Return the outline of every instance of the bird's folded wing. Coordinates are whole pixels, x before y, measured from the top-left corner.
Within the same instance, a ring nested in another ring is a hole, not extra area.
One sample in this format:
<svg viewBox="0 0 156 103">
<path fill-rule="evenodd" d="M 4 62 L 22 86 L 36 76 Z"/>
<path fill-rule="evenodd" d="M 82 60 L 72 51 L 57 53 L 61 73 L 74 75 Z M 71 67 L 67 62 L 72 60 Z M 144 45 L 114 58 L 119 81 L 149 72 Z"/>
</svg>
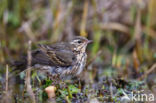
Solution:
<svg viewBox="0 0 156 103">
<path fill-rule="evenodd" d="M 74 65 L 75 61 L 76 61 L 76 57 L 72 50 L 66 48 L 65 49 L 63 44 L 61 49 L 61 46 L 60 44 L 59 47 L 60 49 L 54 49 L 58 47 L 55 46 L 55 48 L 52 48 L 52 45 L 51 47 L 47 45 L 39 45 L 41 49 L 48 57 L 51 61 L 52 62 L 57 66 L 69 66 Z"/>
<path fill-rule="evenodd" d="M 32 65 L 39 64 L 45 65 L 49 65 L 54 66 L 54 65 L 50 60 L 48 57 L 43 51 L 39 50 L 36 50 L 32 52 Z"/>
</svg>

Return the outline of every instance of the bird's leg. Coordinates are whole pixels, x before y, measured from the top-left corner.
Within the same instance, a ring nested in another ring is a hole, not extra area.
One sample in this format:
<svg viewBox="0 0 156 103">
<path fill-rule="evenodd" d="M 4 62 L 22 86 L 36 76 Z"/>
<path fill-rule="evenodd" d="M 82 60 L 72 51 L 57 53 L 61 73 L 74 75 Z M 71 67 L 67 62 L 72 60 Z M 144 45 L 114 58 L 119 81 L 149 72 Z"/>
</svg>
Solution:
<svg viewBox="0 0 156 103">
<path fill-rule="evenodd" d="M 62 88 L 61 89 L 68 87 L 67 86 L 64 81 L 64 80 L 59 77 L 60 76 L 56 76 L 52 78 L 54 79 L 53 80 L 52 85 L 58 88 Z"/>
<path fill-rule="evenodd" d="M 56 85 L 55 86 L 59 84 L 60 84 L 60 79 L 58 75 L 54 76 L 53 75 L 52 80 L 53 80 L 52 85 Z"/>
<path fill-rule="evenodd" d="M 57 83 L 56 76 L 53 76 L 52 79 L 52 85 L 57 85 Z"/>
<path fill-rule="evenodd" d="M 78 86 L 81 90 L 81 80 L 82 79 L 78 78 Z"/>
<path fill-rule="evenodd" d="M 66 88 L 67 85 L 66 85 L 64 80 L 63 77 L 60 76 L 59 79 L 59 83 L 60 81 L 59 86 L 61 88 Z"/>
</svg>

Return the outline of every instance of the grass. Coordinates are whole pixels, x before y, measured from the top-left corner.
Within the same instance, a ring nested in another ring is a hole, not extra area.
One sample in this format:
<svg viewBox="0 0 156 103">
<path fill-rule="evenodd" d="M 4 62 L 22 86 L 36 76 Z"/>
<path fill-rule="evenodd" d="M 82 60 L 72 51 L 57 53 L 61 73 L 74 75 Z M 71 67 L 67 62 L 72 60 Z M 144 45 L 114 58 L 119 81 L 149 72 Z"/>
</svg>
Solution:
<svg viewBox="0 0 156 103">
<path fill-rule="evenodd" d="M 27 43 L 30 39 L 32 42 L 32 50 L 36 49 L 38 43 L 53 43 L 61 41 L 69 40 L 73 37 L 78 35 L 85 36 L 89 39 L 93 40 L 93 44 L 89 45 L 87 49 L 88 61 L 91 61 L 83 73 L 82 80 L 79 82 L 75 79 L 70 80 L 70 84 L 65 80 L 65 87 L 61 87 L 61 85 L 57 85 L 56 96 L 56 101 L 70 102 L 83 102 L 96 100 L 102 102 L 120 102 L 123 95 L 123 91 L 129 95 L 132 91 L 138 91 L 140 90 L 149 91 L 154 94 L 155 83 L 153 80 L 155 78 L 155 68 L 153 68 L 156 62 L 156 22 L 155 18 L 156 12 L 156 4 L 155 0 L 150 0 L 147 2 L 142 1 L 131 3 L 125 3 L 125 1 L 119 0 L 119 2 L 115 2 L 115 0 L 104 1 L 88 0 L 80 1 L 70 0 L 72 1 L 56 0 L 38 1 L 16 0 L 12 1 L 8 0 L 1 0 L 0 5 L 0 99 L 3 101 L 7 100 L 20 102 L 25 101 L 30 101 L 29 96 L 27 93 L 26 88 L 24 84 L 25 72 L 21 73 L 19 83 L 9 82 L 8 92 L 9 96 L 4 97 L 5 85 L 5 77 L 6 65 L 9 64 L 9 73 L 13 68 L 9 63 L 18 59 L 20 55 L 25 54 L 28 49 Z M 36 102 L 43 102 L 48 99 L 47 95 L 43 90 L 53 82 L 44 76 L 33 71 L 30 77 L 33 92 L 35 95 Z M 18 84 L 18 90 L 10 86 L 14 84 Z M 17 99 L 10 98 L 14 96 Z M 113 87 L 110 89 L 110 84 Z M 113 97 L 111 92 L 111 91 L 113 91 Z M 16 94 L 18 91 L 19 95 Z"/>
</svg>

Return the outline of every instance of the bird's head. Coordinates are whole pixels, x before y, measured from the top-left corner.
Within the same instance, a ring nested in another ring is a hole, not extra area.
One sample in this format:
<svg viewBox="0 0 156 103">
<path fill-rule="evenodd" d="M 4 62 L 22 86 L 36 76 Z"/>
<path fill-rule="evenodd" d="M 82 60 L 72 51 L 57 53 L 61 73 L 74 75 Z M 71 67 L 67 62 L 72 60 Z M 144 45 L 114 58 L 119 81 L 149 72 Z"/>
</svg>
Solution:
<svg viewBox="0 0 156 103">
<path fill-rule="evenodd" d="M 74 45 L 75 49 L 74 47 L 74 50 L 80 52 L 85 52 L 87 45 L 92 42 L 92 40 L 88 40 L 87 38 L 80 36 L 75 37 L 72 41 L 71 39 L 70 44 Z"/>
</svg>

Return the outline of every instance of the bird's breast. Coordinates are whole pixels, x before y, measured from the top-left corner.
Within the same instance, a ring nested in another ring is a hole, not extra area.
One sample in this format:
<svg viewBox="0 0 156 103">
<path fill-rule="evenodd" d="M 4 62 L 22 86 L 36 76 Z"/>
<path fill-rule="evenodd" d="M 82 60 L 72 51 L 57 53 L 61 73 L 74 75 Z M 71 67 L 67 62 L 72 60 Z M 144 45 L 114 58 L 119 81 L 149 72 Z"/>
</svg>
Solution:
<svg viewBox="0 0 156 103">
<path fill-rule="evenodd" d="M 76 70 L 76 75 L 79 75 L 83 70 L 86 64 L 86 61 L 87 57 L 86 53 L 81 53 L 77 55 L 77 64 L 75 66 L 77 67 L 73 68 Z"/>
</svg>

